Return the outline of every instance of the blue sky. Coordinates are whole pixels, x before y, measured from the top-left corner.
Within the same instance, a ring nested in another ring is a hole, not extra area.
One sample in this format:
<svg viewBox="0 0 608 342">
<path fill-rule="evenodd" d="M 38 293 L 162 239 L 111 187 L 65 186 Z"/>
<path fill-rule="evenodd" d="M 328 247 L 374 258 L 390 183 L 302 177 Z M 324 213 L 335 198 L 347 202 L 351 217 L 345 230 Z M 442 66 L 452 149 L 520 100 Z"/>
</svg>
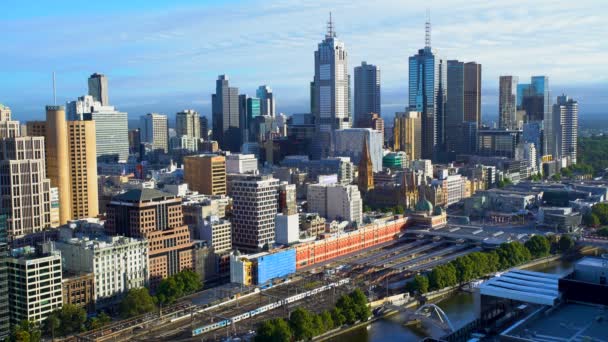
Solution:
<svg viewBox="0 0 608 342">
<path fill-rule="evenodd" d="M 277 95 L 277 110 L 287 113 L 308 111 L 308 85 L 313 76 L 314 50 L 324 35 L 328 12 L 333 11 L 338 36 L 348 46 L 350 70 L 364 60 L 381 67 L 383 93 L 382 114 L 387 118 L 405 106 L 407 95 L 407 58 L 423 46 L 426 7 L 431 9 L 433 46 L 444 58 L 478 62 L 483 65 L 483 116 L 496 116 L 498 75 L 516 74 L 523 83 L 532 75 L 549 75 L 553 96 L 564 92 L 579 100 L 582 115 L 603 114 L 608 103 L 608 26 L 605 22 L 608 12 L 601 1 L 561 1 L 537 0 L 532 3 L 524 0 L 496 1 L 466 0 L 436 1 L 383 0 L 367 1 L 332 0 L 324 1 L 283 0 L 179 1 L 128 0 L 118 1 L 28 1 L 4 0 L 2 6 L 0 64 L 0 102 L 12 106 L 16 119 L 25 120 L 43 117 L 44 105 L 52 102 L 51 73 L 56 70 L 58 103 L 64 102 L 86 93 L 86 79 L 93 71 L 107 74 L 110 84 L 110 102 L 133 117 L 153 111 L 171 114 L 185 108 L 193 108 L 206 115 L 210 113 L 210 97 L 218 74 L 227 74 L 242 93 L 253 94 L 258 85 L 269 84 Z"/>
</svg>

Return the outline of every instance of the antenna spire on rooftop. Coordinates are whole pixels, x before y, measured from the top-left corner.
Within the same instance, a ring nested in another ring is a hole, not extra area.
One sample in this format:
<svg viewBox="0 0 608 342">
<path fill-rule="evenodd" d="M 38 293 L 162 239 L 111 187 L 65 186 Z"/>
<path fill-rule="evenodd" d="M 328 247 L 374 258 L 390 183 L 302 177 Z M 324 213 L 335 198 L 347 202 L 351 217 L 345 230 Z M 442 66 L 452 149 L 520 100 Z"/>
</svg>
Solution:
<svg viewBox="0 0 608 342">
<path fill-rule="evenodd" d="M 430 9 L 427 8 L 426 14 L 425 33 L 425 46 L 426 48 L 430 48 L 431 46 L 431 24 L 430 13 Z"/>
<path fill-rule="evenodd" d="M 332 14 L 333 13 L 329 12 L 329 20 L 327 25 L 327 29 L 328 31 L 326 35 L 326 38 L 332 38 L 336 37 L 336 33 L 334 30 L 334 26 L 332 18 Z"/>
</svg>

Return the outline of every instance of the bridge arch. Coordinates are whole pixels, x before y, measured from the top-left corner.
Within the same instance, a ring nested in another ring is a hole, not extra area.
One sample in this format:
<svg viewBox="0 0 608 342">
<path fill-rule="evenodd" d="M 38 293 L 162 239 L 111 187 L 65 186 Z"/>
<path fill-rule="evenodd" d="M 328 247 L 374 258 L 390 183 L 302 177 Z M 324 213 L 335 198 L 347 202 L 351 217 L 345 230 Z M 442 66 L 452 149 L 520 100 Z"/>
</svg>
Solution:
<svg viewBox="0 0 608 342">
<path fill-rule="evenodd" d="M 416 315 L 422 315 L 429 310 L 434 311 L 440 322 L 447 325 L 451 332 L 455 331 L 454 327 L 449 319 L 449 318 L 445 312 L 439 307 L 434 304 L 430 303 L 426 304 L 425 304 L 418 308 L 415 312 Z"/>
</svg>

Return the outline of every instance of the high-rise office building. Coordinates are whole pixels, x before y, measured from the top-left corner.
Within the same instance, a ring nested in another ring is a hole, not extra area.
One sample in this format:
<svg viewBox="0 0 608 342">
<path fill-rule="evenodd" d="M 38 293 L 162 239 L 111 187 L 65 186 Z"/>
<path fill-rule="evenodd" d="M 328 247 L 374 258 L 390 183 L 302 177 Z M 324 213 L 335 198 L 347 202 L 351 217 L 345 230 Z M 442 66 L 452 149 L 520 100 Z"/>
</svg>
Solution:
<svg viewBox="0 0 608 342">
<path fill-rule="evenodd" d="M 393 129 L 393 147 L 394 151 L 405 151 L 410 161 L 413 160 L 421 159 L 422 155 L 422 134 L 421 113 L 419 112 L 412 111 L 408 112 L 399 112 L 395 114 Z"/>
<path fill-rule="evenodd" d="M 62 308 L 62 276 L 61 253 L 52 249 L 49 245 L 45 244 L 43 248 L 24 247 L 12 250 L 10 255 L 7 259 L 7 266 L 9 274 L 8 283 L 10 322 L 14 326 L 24 320 L 42 323 L 52 311 Z"/>
<path fill-rule="evenodd" d="M 100 102 L 102 106 L 109 106 L 108 89 L 108 81 L 106 76 L 102 74 L 94 73 L 89 77 L 88 81 L 88 85 L 89 95 L 93 97 L 94 100 Z"/>
<path fill-rule="evenodd" d="M 10 107 L 0 103 L 0 121 L 7 121 L 11 120 L 11 111 Z"/>
<path fill-rule="evenodd" d="M 309 212 L 314 212 L 331 220 L 346 220 L 351 222 L 362 223 L 363 206 L 360 192 L 356 185 L 328 184 L 310 184 L 307 189 L 307 200 L 309 208 Z"/>
<path fill-rule="evenodd" d="M 190 190 L 196 191 L 203 194 L 210 195 L 226 195 L 226 158 L 221 155 L 206 154 L 200 155 L 184 157 L 184 182 L 188 184 Z"/>
<path fill-rule="evenodd" d="M 470 62 L 466 63 L 455 60 L 448 60 L 447 65 L 447 99 L 445 109 L 445 132 L 446 150 L 451 153 L 470 153 L 473 152 L 466 149 L 467 145 L 463 142 L 464 125 L 468 122 L 474 122 L 478 127 L 481 119 L 481 65 L 474 62 Z"/>
<path fill-rule="evenodd" d="M 254 123 L 255 118 L 261 116 L 261 100 L 258 98 L 254 98 L 250 97 L 245 94 L 241 94 L 239 97 L 239 117 L 240 129 L 242 137 L 243 142 L 255 141 L 252 132 L 254 130 L 252 126 Z"/>
<path fill-rule="evenodd" d="M 60 224 L 66 224 L 68 220 L 72 220 L 72 207 L 70 173 L 71 165 L 66 161 L 70 160 L 68 140 L 68 129 L 64 107 L 60 106 L 46 106 L 46 125 L 39 125 L 39 134 L 43 129 L 46 139 L 46 161 L 47 175 L 50 180 L 52 187 L 58 188 L 59 194 Z"/>
<path fill-rule="evenodd" d="M 202 135 L 199 137 L 205 140 L 209 140 L 209 127 L 208 118 L 205 116 L 200 116 L 200 134 Z"/>
<path fill-rule="evenodd" d="M 176 129 L 175 127 L 177 137 L 184 136 L 197 139 L 201 138 L 201 130 L 200 118 L 199 114 L 195 111 L 191 109 L 186 109 L 176 114 Z"/>
<path fill-rule="evenodd" d="M 96 121 L 68 121 L 68 143 L 70 160 L 71 202 L 72 219 L 81 219 L 99 216 L 98 200 L 97 166 L 96 145 L 96 134 L 95 129 Z"/>
<path fill-rule="evenodd" d="M 191 269 L 193 264 L 193 245 L 191 241 L 188 226 L 183 223 L 182 201 L 179 197 L 153 189 L 134 189 L 114 197 L 108 205 L 107 212 L 106 231 L 111 234 L 145 239 L 148 241 L 149 271 L 150 284 L 153 289 L 165 278 L 173 275 L 185 269 Z"/>
<path fill-rule="evenodd" d="M 518 84 L 517 93 L 517 108 L 526 112 L 525 122 L 542 122 L 543 134 L 542 149 L 537 149 L 541 155 L 551 154 L 552 148 L 555 144 L 553 129 L 552 101 L 549 86 L 549 79 L 545 76 L 532 76 L 530 84 Z"/>
<path fill-rule="evenodd" d="M 140 129 L 136 128 L 136 129 L 129 130 L 129 153 L 131 154 L 135 154 L 139 153 L 141 146 L 141 133 Z"/>
<path fill-rule="evenodd" d="M 31 126 L 31 135 L 46 136 L 46 165 L 47 175 L 53 188 L 57 188 L 59 209 L 59 224 L 66 224 L 68 220 L 95 217 L 99 214 L 98 201 L 97 166 L 95 121 L 90 120 L 80 121 L 66 121 L 64 106 L 47 106 L 46 122 L 34 122 Z"/>
<path fill-rule="evenodd" d="M 152 149 L 156 151 L 168 152 L 168 144 L 169 140 L 168 133 L 168 124 L 166 115 L 155 113 L 149 113 L 140 118 L 141 126 L 141 138 L 142 142 L 150 143 L 152 145 Z"/>
<path fill-rule="evenodd" d="M 51 226 L 50 180 L 46 178 L 44 137 L 14 137 L 0 140 L 0 190 L 1 196 L 0 215 L 6 215 L 6 234 L 10 240 L 29 234 L 41 231 Z"/>
<path fill-rule="evenodd" d="M 351 128 L 350 101 L 350 77 L 348 73 L 348 55 L 344 43 L 337 38 L 332 19 L 330 14 L 327 34 L 322 42 L 318 44 L 318 49 L 315 53 L 315 70 L 313 96 L 314 101 L 313 113 L 315 120 L 317 138 L 313 147 L 315 157 L 324 157 L 329 155 L 332 137 L 331 133 L 337 129 Z"/>
<path fill-rule="evenodd" d="M 252 252 L 261 250 L 265 247 L 272 247 L 275 241 L 275 219 L 278 209 L 278 194 L 279 180 L 268 176 L 236 176 L 230 181 L 229 196 L 233 198 L 232 218 L 233 230 L 233 246 L 241 251 Z"/>
<path fill-rule="evenodd" d="M 518 77 L 514 76 L 500 76 L 499 83 L 499 128 L 508 129 L 517 129 L 519 125 L 517 121 L 517 89 Z"/>
<path fill-rule="evenodd" d="M 71 121 L 80 120 L 95 121 L 96 149 L 96 154 L 99 161 L 104 162 L 126 162 L 128 158 L 129 154 L 128 119 L 128 113 L 117 111 L 114 106 L 104 105 L 94 99 L 91 95 L 79 97 L 76 101 L 67 102 L 66 106 L 67 118 Z"/>
<path fill-rule="evenodd" d="M 260 115 L 270 116 L 273 117 L 276 115 L 275 108 L 275 98 L 272 90 L 269 86 L 265 85 L 260 85 L 256 91 L 256 96 L 260 102 Z"/>
<path fill-rule="evenodd" d="M 216 82 L 216 93 L 212 95 L 212 128 L 213 140 L 217 141 L 221 149 L 233 152 L 239 152 L 242 144 L 242 137 L 240 121 L 238 88 L 234 87 L 230 87 L 228 76 L 221 74 Z"/>
<path fill-rule="evenodd" d="M 576 164 L 577 160 L 578 144 L 577 146 L 578 130 L 578 102 L 564 95 L 562 95 L 557 97 L 557 102 L 553 107 L 553 122 L 554 128 L 553 130 L 555 142 L 552 153 L 555 158 L 567 158 L 568 164 Z"/>
<path fill-rule="evenodd" d="M 355 67 L 354 72 L 354 122 L 357 127 L 368 127 L 369 115 L 376 112 L 379 116 L 381 112 L 381 97 L 380 74 L 380 68 L 372 64 L 368 64 L 364 61 L 360 66 Z"/>
<path fill-rule="evenodd" d="M 416 111 L 421 113 L 422 135 L 422 157 L 427 159 L 436 158 L 438 152 L 444 151 L 445 137 L 445 109 L 446 93 L 445 89 L 447 82 L 446 62 L 439 57 L 436 52 L 431 49 L 430 28 L 430 22 L 426 22 L 426 32 L 425 47 L 409 58 L 409 111 Z"/>
</svg>

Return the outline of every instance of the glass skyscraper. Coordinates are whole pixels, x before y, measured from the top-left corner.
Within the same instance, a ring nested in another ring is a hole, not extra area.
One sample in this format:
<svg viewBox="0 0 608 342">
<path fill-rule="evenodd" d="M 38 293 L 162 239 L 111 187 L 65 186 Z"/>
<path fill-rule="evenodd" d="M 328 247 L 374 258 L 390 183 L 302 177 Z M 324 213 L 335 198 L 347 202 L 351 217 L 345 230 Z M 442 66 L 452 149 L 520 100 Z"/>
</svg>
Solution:
<svg viewBox="0 0 608 342">
<path fill-rule="evenodd" d="M 441 151 L 445 150 L 445 103 L 447 79 L 446 64 L 430 47 L 430 39 L 427 40 L 428 45 L 418 51 L 418 54 L 409 57 L 409 111 L 417 111 L 422 113 L 422 158 L 429 159 L 436 159 L 437 153 Z"/>
<path fill-rule="evenodd" d="M 525 122 L 538 122 L 542 123 L 543 133 L 542 149 L 536 148 L 543 155 L 550 154 L 555 144 L 553 131 L 552 114 L 552 104 L 549 86 L 549 79 L 545 76 L 532 76 L 530 84 L 518 84 L 517 91 L 517 104 L 518 110 L 525 110 Z"/>
</svg>

